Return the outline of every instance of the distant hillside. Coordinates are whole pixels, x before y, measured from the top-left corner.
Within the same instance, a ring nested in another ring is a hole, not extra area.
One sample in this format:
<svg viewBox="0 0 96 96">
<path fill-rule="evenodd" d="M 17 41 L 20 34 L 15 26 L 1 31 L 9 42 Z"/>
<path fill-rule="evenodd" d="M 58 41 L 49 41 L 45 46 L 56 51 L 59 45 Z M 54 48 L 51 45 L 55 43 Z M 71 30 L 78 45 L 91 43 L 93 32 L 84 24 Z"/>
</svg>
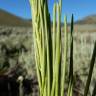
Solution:
<svg viewBox="0 0 96 96">
<path fill-rule="evenodd" d="M 92 15 L 88 16 L 82 19 L 83 20 L 78 20 L 78 21 L 74 23 L 79 24 L 96 24 L 96 15 Z"/>
<path fill-rule="evenodd" d="M 31 24 L 30 20 L 26 20 L 16 16 L 10 13 L 0 9 L 0 25 L 13 26 L 31 26 Z"/>
</svg>

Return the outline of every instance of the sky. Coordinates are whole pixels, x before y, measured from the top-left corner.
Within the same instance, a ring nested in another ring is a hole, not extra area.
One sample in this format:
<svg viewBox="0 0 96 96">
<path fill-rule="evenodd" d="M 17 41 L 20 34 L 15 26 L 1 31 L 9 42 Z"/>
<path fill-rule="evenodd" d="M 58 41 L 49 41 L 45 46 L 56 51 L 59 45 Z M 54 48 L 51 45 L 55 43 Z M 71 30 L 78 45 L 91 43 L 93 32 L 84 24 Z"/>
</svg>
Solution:
<svg viewBox="0 0 96 96">
<path fill-rule="evenodd" d="M 89 15 L 93 15 L 96 14 L 96 0 L 62 0 L 62 22 L 63 20 L 64 15 L 68 15 L 67 16 L 69 22 L 72 14 L 73 12 L 75 20 L 75 21 L 79 19 L 81 19 Z M 6 10 L 7 11 L 20 17 L 27 19 L 31 19 L 31 11 L 30 7 L 29 0 L 0 0 L 0 9 Z M 57 1 L 55 0 L 48 0 L 50 15 L 51 13 L 51 19 L 52 17 L 52 10 L 54 1 Z"/>
</svg>

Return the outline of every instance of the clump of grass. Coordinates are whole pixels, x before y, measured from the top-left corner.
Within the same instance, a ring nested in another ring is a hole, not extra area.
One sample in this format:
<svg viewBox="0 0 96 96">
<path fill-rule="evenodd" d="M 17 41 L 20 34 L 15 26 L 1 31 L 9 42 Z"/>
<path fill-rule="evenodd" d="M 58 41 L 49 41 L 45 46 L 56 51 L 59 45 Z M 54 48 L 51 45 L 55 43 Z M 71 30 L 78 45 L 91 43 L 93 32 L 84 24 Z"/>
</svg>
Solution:
<svg viewBox="0 0 96 96">
<path fill-rule="evenodd" d="M 30 0 L 30 4 L 32 5 L 32 19 L 34 39 L 35 55 L 36 66 L 38 78 L 39 85 L 40 91 L 40 96 L 63 96 L 64 94 L 64 89 L 65 73 L 67 57 L 67 41 L 68 36 L 67 29 L 67 25 L 66 16 L 64 21 L 65 23 L 64 28 L 65 32 L 64 42 L 64 58 L 62 58 L 62 54 L 61 37 L 61 7 L 62 1 L 60 0 L 60 2 L 54 4 L 53 13 L 53 32 L 51 32 L 51 28 L 50 15 L 48 9 L 48 7 L 47 0 Z M 61 65 L 61 60 L 64 59 L 63 65 Z M 63 74 L 61 74 L 61 71 L 63 71 Z"/>
<path fill-rule="evenodd" d="M 53 30 L 51 30 L 51 28 L 50 13 L 49 15 L 47 0 L 30 0 L 30 3 L 32 11 L 32 23 L 34 42 L 35 56 L 35 60 L 36 64 L 37 74 L 39 86 L 40 92 L 40 96 L 64 96 L 65 80 L 65 75 L 67 62 L 68 46 L 68 38 L 67 23 L 67 19 L 65 15 L 64 19 L 64 49 L 62 49 L 62 43 L 61 43 L 63 39 L 61 37 L 61 16 L 62 0 L 60 0 L 57 4 L 56 2 L 54 3 L 53 14 Z M 73 14 L 72 17 L 71 24 L 70 41 L 70 59 L 69 72 L 69 76 L 68 91 L 67 96 L 73 96 L 73 83 L 74 79 L 73 66 Z M 84 96 L 87 96 L 87 94 L 90 82 L 89 83 L 91 75 L 93 68 L 94 67 L 90 67 L 91 71 L 91 73 L 89 72 L 88 80 L 86 86 Z M 95 58 L 96 56 L 94 55 L 93 57 Z M 91 65 L 93 66 L 92 62 Z"/>
</svg>

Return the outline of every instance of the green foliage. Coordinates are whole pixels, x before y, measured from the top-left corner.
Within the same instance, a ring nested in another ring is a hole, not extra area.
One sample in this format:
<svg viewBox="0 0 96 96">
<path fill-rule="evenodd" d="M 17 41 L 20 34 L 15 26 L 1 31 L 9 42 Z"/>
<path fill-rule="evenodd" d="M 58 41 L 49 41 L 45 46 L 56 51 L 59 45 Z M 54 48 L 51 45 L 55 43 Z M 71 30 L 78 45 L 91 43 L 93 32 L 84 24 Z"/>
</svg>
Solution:
<svg viewBox="0 0 96 96">
<path fill-rule="evenodd" d="M 65 15 L 64 22 L 64 44 L 63 44 L 62 44 L 61 31 L 61 16 L 62 0 L 61 0 L 57 3 L 54 4 L 53 13 L 53 30 L 51 30 L 51 28 L 50 13 L 49 15 L 47 0 L 30 0 L 30 3 L 32 11 L 32 22 L 33 30 L 34 44 L 35 54 L 35 58 L 37 73 L 38 80 L 40 92 L 40 96 L 64 96 L 65 82 L 65 75 L 67 63 L 68 47 L 68 43 L 70 43 L 70 59 L 69 70 L 69 74 L 68 91 L 67 96 L 73 96 L 74 79 L 73 64 L 73 27 L 74 27 L 73 22 L 73 14 L 72 17 L 71 24 L 70 41 L 68 41 L 67 21 L 67 19 Z M 85 95 L 83 96 L 87 96 L 88 91 L 91 78 L 94 64 L 94 62 L 96 55 L 94 55 L 95 53 L 93 52 L 93 56 L 91 61 L 89 74 L 87 82 L 84 93 Z M 62 49 L 62 46 L 64 45 L 64 49 Z M 93 49 L 96 50 L 96 48 Z"/>
</svg>

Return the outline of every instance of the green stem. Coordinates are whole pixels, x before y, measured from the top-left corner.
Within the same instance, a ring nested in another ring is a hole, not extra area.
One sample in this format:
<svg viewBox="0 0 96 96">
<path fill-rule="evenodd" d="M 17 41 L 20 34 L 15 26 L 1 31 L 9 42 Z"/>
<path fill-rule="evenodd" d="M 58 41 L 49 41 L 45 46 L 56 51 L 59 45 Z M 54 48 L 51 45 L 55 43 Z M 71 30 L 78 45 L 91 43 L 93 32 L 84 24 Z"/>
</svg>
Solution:
<svg viewBox="0 0 96 96">
<path fill-rule="evenodd" d="M 68 49 L 67 51 L 68 47 L 67 49 L 68 45 L 68 41 L 67 43 L 68 39 L 67 26 L 67 20 L 65 15 L 64 22 L 64 59 L 63 63 L 64 61 L 63 66 L 63 72 L 61 82 L 62 82 L 61 85 L 61 96 L 64 96 L 64 92 L 65 78 L 66 67 L 67 61 L 67 53 Z"/>
</svg>

